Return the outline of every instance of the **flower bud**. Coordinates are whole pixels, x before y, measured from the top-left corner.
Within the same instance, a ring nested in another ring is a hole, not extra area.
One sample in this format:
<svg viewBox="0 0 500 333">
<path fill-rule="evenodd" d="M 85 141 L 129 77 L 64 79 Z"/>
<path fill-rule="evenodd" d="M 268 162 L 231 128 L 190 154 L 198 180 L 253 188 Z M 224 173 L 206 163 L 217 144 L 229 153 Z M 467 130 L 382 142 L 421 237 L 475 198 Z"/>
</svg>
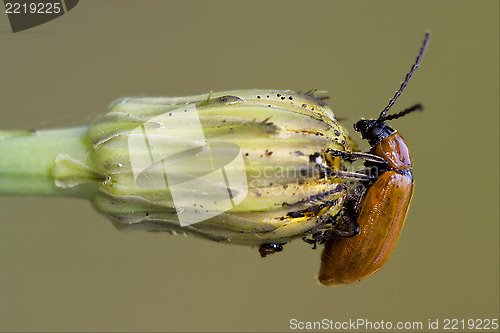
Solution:
<svg viewBox="0 0 500 333">
<path fill-rule="evenodd" d="M 327 150 L 351 151 L 353 146 L 344 129 L 338 123 L 329 107 L 319 98 L 289 91 L 250 90 L 246 91 L 233 91 L 179 98 L 127 98 L 116 101 L 89 129 L 87 139 L 92 146 L 91 157 L 96 174 L 104 175 L 104 180 L 93 198 L 96 209 L 108 216 L 119 229 L 141 229 L 193 234 L 215 240 L 254 245 L 273 242 L 283 243 L 313 230 L 324 228 L 340 210 L 346 193 L 345 180 L 328 176 L 324 169 L 339 170 L 343 167 L 341 158 L 328 156 Z"/>
</svg>

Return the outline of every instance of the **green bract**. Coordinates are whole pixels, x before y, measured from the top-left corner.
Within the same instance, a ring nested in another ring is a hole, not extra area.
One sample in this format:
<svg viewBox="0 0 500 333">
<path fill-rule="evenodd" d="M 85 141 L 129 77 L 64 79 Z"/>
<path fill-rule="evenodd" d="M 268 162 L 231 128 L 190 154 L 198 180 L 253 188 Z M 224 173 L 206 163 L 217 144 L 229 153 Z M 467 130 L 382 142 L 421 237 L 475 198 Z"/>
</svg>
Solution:
<svg viewBox="0 0 500 333">
<path fill-rule="evenodd" d="M 327 176 L 321 166 L 310 159 L 320 153 L 331 170 L 342 170 L 344 161 L 327 155 L 329 149 L 344 151 L 356 150 L 345 131 L 338 123 L 332 111 L 322 100 L 315 97 L 290 91 L 249 90 L 225 92 L 179 98 L 126 98 L 114 102 L 106 113 L 89 126 L 75 129 L 34 132 L 0 132 L 0 193 L 63 195 L 86 197 L 120 229 L 140 229 L 187 233 L 215 240 L 254 245 L 277 242 L 282 243 L 310 232 L 331 227 L 325 224 L 340 211 L 347 189 L 344 179 Z"/>
</svg>

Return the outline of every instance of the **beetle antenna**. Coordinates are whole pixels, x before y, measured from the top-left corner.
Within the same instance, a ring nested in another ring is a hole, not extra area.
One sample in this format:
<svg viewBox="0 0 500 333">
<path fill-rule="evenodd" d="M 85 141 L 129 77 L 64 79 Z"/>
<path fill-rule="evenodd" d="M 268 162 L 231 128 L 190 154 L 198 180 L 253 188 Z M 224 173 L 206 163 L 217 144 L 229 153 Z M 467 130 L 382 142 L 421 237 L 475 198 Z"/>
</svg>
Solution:
<svg viewBox="0 0 500 333">
<path fill-rule="evenodd" d="M 399 118 L 404 116 L 414 111 L 421 111 L 424 109 L 422 104 L 419 103 L 398 113 L 390 115 L 389 115 L 376 119 L 380 122 L 387 121 Z"/>
<path fill-rule="evenodd" d="M 393 98 L 389 102 L 385 109 L 380 113 L 378 121 L 385 117 L 388 111 L 392 106 L 405 88 L 409 80 L 415 71 L 418 67 L 421 61 L 426 48 L 430 37 L 430 33 L 426 32 L 424 40 L 418 56 L 417 57 L 415 62 L 412 66 L 409 72 L 406 76 L 399 89 L 395 94 Z M 403 111 L 404 112 L 407 110 Z"/>
</svg>

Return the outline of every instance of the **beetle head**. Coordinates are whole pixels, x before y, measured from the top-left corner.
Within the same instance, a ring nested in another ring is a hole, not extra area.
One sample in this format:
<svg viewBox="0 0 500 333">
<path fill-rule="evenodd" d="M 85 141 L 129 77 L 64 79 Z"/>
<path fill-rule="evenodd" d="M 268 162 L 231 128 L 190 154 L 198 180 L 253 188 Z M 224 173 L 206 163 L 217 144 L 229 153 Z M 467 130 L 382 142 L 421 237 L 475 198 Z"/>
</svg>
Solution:
<svg viewBox="0 0 500 333">
<path fill-rule="evenodd" d="M 363 138 L 369 141 L 370 146 L 373 146 L 390 135 L 396 131 L 382 121 L 378 120 L 370 120 L 362 119 L 355 123 L 354 126 L 355 131 L 360 132 Z"/>
</svg>

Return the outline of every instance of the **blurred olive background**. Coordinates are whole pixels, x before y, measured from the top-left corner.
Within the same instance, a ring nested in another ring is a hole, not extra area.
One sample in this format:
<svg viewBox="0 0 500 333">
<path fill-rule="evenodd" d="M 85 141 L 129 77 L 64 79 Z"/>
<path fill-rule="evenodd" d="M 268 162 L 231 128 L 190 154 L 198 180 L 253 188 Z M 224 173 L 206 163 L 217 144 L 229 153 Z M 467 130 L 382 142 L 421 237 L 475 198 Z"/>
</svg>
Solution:
<svg viewBox="0 0 500 333">
<path fill-rule="evenodd" d="M 397 250 L 383 270 L 358 284 L 326 288 L 315 281 L 322 253 L 299 240 L 286 245 L 285 251 L 262 260 L 256 248 L 219 244 L 194 238 L 142 232 L 130 233 L 117 231 L 107 219 L 95 212 L 87 201 L 63 198 L 0 197 L 0 331 L 289 331 L 289 320 L 313 321 L 325 318 L 337 321 L 362 318 L 373 321 L 420 321 L 452 319 L 499 318 L 499 1 L 131 1 L 81 1 L 72 11 L 53 21 L 30 30 L 12 34 L 6 14 L 0 14 L 0 130 L 66 127 L 86 124 L 103 112 L 112 100 L 126 96 L 184 96 L 212 91 L 257 88 L 305 90 L 315 88 L 328 91 L 331 108 L 360 143 L 351 125 L 361 117 L 376 117 L 392 96 L 417 56 L 426 29 L 433 33 L 426 56 L 392 111 L 396 112 L 421 101 L 427 109 L 392 123 L 406 138 L 414 157 L 415 194 Z"/>
</svg>

